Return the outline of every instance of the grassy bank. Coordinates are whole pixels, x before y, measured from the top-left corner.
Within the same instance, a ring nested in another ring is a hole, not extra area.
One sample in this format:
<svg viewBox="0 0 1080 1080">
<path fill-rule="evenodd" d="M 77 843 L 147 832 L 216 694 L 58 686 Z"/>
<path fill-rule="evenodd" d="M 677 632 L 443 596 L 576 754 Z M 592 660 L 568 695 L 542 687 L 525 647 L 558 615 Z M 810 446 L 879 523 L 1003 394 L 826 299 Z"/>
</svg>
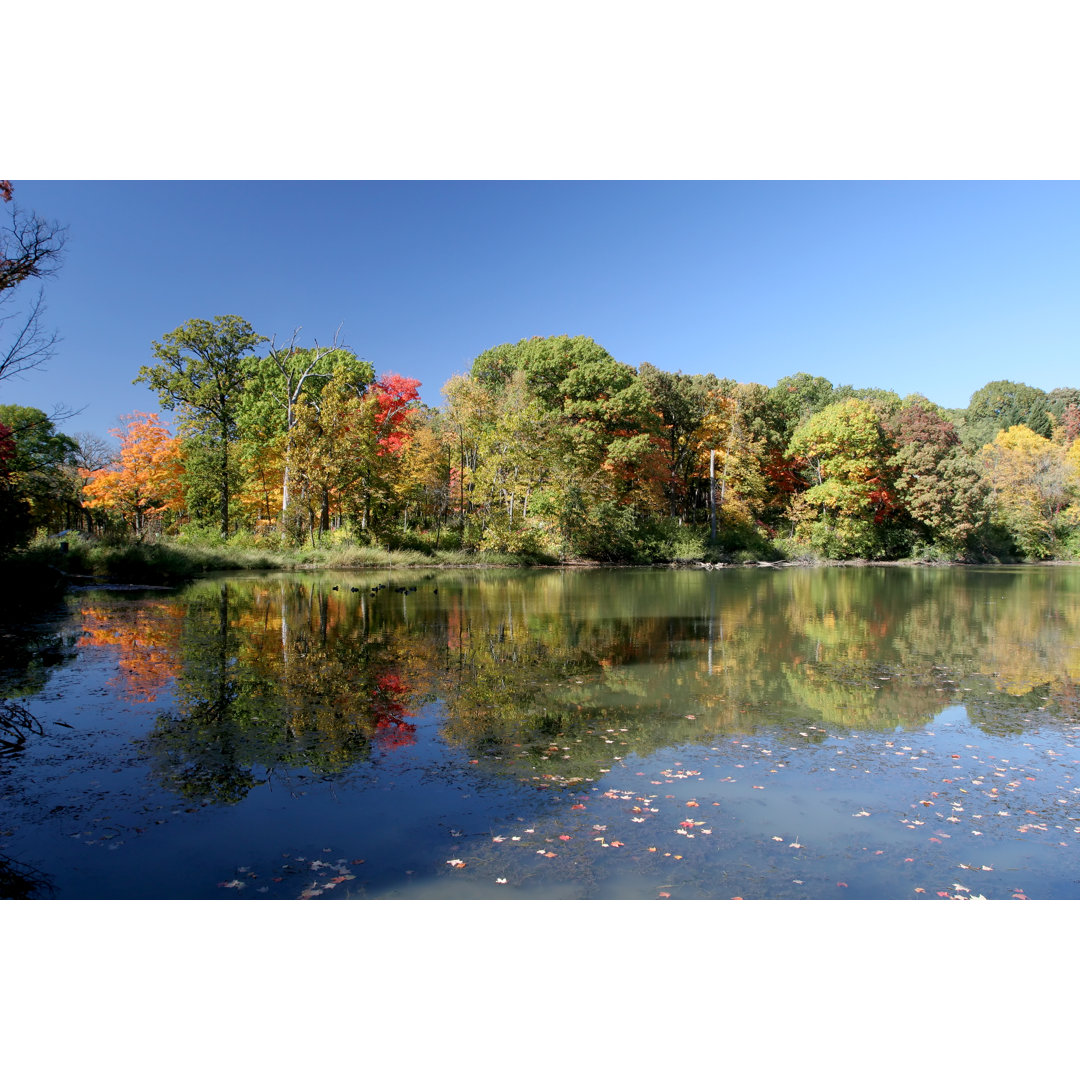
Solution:
<svg viewBox="0 0 1080 1080">
<path fill-rule="evenodd" d="M 315 548 L 271 550 L 240 546 L 167 542 L 111 543 L 74 537 L 63 541 L 52 539 L 35 542 L 27 550 L 7 555 L 0 562 L 0 569 L 7 587 L 17 594 L 61 592 L 69 586 L 99 583 L 157 585 L 175 585 L 214 571 L 385 568 L 389 567 L 510 566 L 554 565 L 555 560 L 539 557 L 459 550 L 440 550 L 429 553 L 406 549 L 391 550 L 381 547 L 345 544 Z"/>
<path fill-rule="evenodd" d="M 550 555 L 504 553 L 453 548 L 422 551 L 409 548 L 393 549 L 349 543 L 277 550 L 236 543 L 171 542 L 108 542 L 71 535 L 64 541 L 53 538 L 34 542 L 28 549 L 0 558 L 0 569 L 9 606 L 27 598 L 40 599 L 59 595 L 72 586 L 99 584 L 166 586 L 179 585 L 206 573 L 235 570 L 293 570 L 428 567 L 524 567 L 566 565 Z M 790 542 L 777 542 L 764 551 L 724 550 L 704 545 L 673 557 L 637 560 L 611 560 L 615 563 L 694 566 L 711 565 L 843 565 Z M 900 560 L 893 565 L 947 564 L 952 560 L 925 557 Z M 855 564 L 865 564 L 865 560 L 851 560 Z"/>
</svg>

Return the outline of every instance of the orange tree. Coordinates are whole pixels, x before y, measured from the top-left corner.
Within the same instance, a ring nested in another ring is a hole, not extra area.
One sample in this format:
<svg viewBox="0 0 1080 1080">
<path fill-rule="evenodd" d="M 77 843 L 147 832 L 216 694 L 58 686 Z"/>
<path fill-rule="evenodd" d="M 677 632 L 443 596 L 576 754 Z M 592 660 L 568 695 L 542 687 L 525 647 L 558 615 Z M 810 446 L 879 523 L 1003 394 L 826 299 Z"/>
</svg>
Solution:
<svg viewBox="0 0 1080 1080">
<path fill-rule="evenodd" d="M 137 537 L 142 538 L 149 521 L 164 512 L 182 509 L 180 443 L 159 420 L 157 413 L 136 412 L 122 418 L 126 426 L 109 432 L 121 440 L 119 459 L 111 468 L 79 471 L 87 481 L 83 491 L 83 505 L 89 508 L 100 508 L 118 513 L 133 529 Z"/>
</svg>

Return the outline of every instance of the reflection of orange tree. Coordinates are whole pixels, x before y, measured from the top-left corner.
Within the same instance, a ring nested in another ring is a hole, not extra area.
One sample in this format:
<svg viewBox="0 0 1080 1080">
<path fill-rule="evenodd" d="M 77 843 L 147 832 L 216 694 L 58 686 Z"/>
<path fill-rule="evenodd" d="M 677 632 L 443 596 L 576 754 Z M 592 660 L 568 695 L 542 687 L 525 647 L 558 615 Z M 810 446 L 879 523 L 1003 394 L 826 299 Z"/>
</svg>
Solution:
<svg viewBox="0 0 1080 1080">
<path fill-rule="evenodd" d="M 116 650 L 119 673 L 108 680 L 107 685 L 121 687 L 128 700 L 139 702 L 153 702 L 162 688 L 177 675 L 180 668 L 179 647 L 184 611 L 183 605 L 174 601 L 149 601 L 136 608 L 116 609 L 103 604 L 84 603 L 80 611 L 82 635 L 81 645 Z"/>
<path fill-rule="evenodd" d="M 876 569 L 712 573 L 632 572 L 616 575 L 463 573 L 440 576 L 438 595 L 335 591 L 318 577 L 230 582 L 227 603 L 211 582 L 190 589 L 193 627 L 186 635 L 178 701 L 192 722 L 172 725 L 177 763 L 198 759 L 204 782 L 218 766 L 204 748 L 228 748 L 245 767 L 280 765 L 333 775 L 370 753 L 372 746 L 403 746 L 416 736 L 410 718 L 423 700 L 439 696 L 445 707 L 444 737 L 512 775 L 594 776 L 617 756 L 727 736 L 784 732 L 817 720 L 840 727 L 880 729 L 924 723 L 952 700 L 985 705 L 990 717 L 1007 690 L 1035 685 L 1067 702 L 1080 678 L 1069 644 L 1080 636 L 1080 607 L 1064 589 L 1048 606 L 1037 582 L 1013 576 Z"/>
</svg>

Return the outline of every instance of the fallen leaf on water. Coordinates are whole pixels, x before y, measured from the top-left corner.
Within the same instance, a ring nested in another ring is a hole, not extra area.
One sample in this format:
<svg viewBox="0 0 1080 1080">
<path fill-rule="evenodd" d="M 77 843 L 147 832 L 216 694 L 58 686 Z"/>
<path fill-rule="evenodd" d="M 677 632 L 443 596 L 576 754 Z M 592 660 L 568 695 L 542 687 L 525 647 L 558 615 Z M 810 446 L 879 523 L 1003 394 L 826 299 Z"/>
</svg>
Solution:
<svg viewBox="0 0 1080 1080">
<path fill-rule="evenodd" d="M 779 836 L 772 836 L 771 838 L 773 841 L 782 842 L 783 838 Z"/>
<path fill-rule="evenodd" d="M 837 882 L 837 887 L 841 887 L 846 888 L 848 887 L 847 883 L 843 882 Z"/>
<path fill-rule="evenodd" d="M 466 865 L 464 861 L 459 859 L 455 859 L 447 860 L 447 864 L 454 868 L 461 868 Z"/>
<path fill-rule="evenodd" d="M 659 892 L 658 895 L 659 898 L 670 898 L 671 893 L 665 892 Z"/>
<path fill-rule="evenodd" d="M 925 893 L 925 889 L 922 887 L 916 887 L 915 889 L 914 887 L 914 892 L 919 893 Z"/>
<path fill-rule="evenodd" d="M 612 841 L 609 846 L 614 847 L 618 847 L 625 846 L 623 842 L 617 841 Z"/>
<path fill-rule="evenodd" d="M 549 858 L 553 858 L 557 857 L 557 853 L 553 852 L 545 852 L 545 857 Z"/>
<path fill-rule="evenodd" d="M 698 807 L 699 803 L 691 800 L 686 803 L 686 806 L 691 807 Z"/>
<path fill-rule="evenodd" d="M 559 839 L 563 841 L 568 841 L 571 839 L 570 835 L 564 834 L 559 836 Z"/>
<path fill-rule="evenodd" d="M 506 878 L 497 878 L 496 881 L 497 884 L 504 885 L 508 882 Z"/>
</svg>

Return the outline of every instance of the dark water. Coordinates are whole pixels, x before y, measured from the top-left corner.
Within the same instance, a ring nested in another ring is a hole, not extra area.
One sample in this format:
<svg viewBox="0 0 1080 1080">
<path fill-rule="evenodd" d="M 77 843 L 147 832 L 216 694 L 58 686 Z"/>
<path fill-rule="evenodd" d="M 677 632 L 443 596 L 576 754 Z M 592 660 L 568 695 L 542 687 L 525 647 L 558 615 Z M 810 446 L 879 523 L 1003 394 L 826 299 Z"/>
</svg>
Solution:
<svg viewBox="0 0 1080 1080">
<path fill-rule="evenodd" d="M 88 591 L 71 596 L 54 621 L 4 634 L 4 695 L 30 708 L 44 732 L 0 759 L 0 885 L 7 894 L 73 899 L 514 898 L 1080 898 L 1080 570 L 1051 567 L 970 570 L 885 568 L 388 573 L 240 576 L 204 580 L 178 592 Z"/>
</svg>

